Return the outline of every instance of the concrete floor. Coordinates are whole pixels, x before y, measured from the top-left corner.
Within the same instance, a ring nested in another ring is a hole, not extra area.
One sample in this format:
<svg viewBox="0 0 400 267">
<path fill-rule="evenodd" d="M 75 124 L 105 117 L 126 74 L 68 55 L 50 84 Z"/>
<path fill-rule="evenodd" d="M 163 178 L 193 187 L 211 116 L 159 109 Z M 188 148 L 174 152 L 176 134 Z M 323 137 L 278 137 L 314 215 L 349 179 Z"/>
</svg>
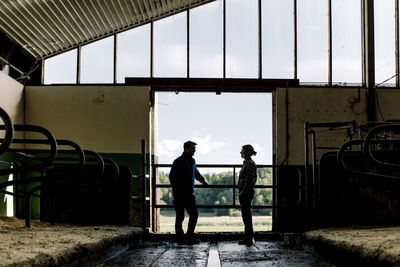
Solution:
<svg viewBox="0 0 400 267">
<path fill-rule="evenodd" d="M 126 226 L 87 226 L 61 225 L 51 226 L 46 222 L 33 221 L 32 228 L 25 228 L 23 220 L 10 217 L 0 217 L 0 266 L 91 266 L 224 266 L 332 266 L 331 262 L 339 266 L 400 266 L 400 226 L 382 227 L 355 227 L 323 229 L 306 232 L 302 234 L 288 233 L 255 232 L 257 242 L 253 247 L 239 246 L 236 242 L 242 237 L 244 233 L 201 233 L 196 236 L 203 241 L 200 245 L 184 246 L 169 241 L 175 237 L 171 234 L 150 234 L 144 229 Z M 316 253 L 329 260 L 329 263 L 314 257 Z M 301 250 L 296 250 L 291 248 L 304 248 L 308 251 L 314 251 L 312 255 Z"/>
<path fill-rule="evenodd" d="M 208 242 L 203 242 L 197 245 L 178 245 L 174 242 L 168 242 L 166 241 L 156 242 L 147 241 L 121 254 L 98 265 L 98 267 L 115 266 L 184 266 L 225 267 L 244 266 L 248 267 L 275 266 L 331 266 L 331 264 L 319 259 L 304 251 L 291 249 L 282 242 L 272 241 L 259 241 L 254 245 L 250 247 L 242 245 L 238 245 L 236 241 L 222 241 L 212 245 Z"/>
</svg>

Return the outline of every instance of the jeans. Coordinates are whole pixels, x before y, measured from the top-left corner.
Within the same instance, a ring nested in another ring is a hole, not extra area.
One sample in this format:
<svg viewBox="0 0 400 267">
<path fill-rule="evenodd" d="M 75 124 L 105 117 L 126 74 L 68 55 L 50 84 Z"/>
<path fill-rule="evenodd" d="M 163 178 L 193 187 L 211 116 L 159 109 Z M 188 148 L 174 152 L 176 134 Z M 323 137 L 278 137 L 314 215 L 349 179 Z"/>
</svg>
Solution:
<svg viewBox="0 0 400 267">
<path fill-rule="evenodd" d="M 254 189 L 250 188 L 245 194 L 240 194 L 239 197 L 240 204 L 241 208 L 241 212 L 244 225 L 245 235 L 245 240 L 249 240 L 253 238 L 253 232 L 252 215 L 250 207 L 254 194 Z"/>
<path fill-rule="evenodd" d="M 182 228 L 182 224 L 185 216 L 184 211 L 186 209 L 189 215 L 189 220 L 187 232 L 186 234 L 188 238 L 193 237 L 194 232 L 197 222 L 198 217 L 198 213 L 194 194 L 190 195 L 174 195 L 174 206 L 176 213 L 175 227 L 175 231 L 177 238 L 182 240 L 184 237 L 184 232 Z"/>
</svg>

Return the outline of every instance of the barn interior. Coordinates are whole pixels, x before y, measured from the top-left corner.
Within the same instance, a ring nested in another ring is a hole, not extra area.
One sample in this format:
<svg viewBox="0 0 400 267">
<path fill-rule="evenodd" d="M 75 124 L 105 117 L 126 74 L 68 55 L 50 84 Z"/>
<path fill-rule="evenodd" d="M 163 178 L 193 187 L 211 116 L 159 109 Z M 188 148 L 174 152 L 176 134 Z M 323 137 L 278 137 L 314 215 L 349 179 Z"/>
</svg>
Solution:
<svg viewBox="0 0 400 267">
<path fill-rule="evenodd" d="M 353 227 L 368 228 L 382 236 L 376 229 L 396 227 L 400 221 L 399 139 L 400 127 L 400 82 L 399 1 L 291 0 L 278 1 L 258 0 L 93 0 L 89 1 L 67 0 L 54 1 L 8 0 L 0 3 L 0 217 L 24 219 L 26 228 L 39 221 L 50 224 L 105 225 L 140 228 L 144 234 L 159 240 L 169 238 L 169 234 L 161 234 L 163 209 L 173 209 L 173 203 L 162 200 L 162 192 L 172 187 L 160 181 L 160 169 L 171 167 L 171 162 L 162 162 L 158 136 L 160 103 L 158 99 L 162 93 L 199 96 L 210 93 L 214 98 L 234 94 L 244 99 L 238 108 L 244 112 L 252 109 L 252 103 L 246 103 L 246 95 L 269 95 L 271 116 L 264 117 L 270 124 L 271 141 L 270 162 L 257 162 L 259 169 L 268 169 L 270 182 L 255 185 L 256 189 L 271 192 L 268 201 L 253 204 L 253 211 L 268 210 L 272 226 L 260 230 L 259 239 L 280 236 L 302 238 L 322 229 L 343 229 L 337 235 L 346 238 Z M 226 184 L 195 185 L 196 190 L 228 189 L 230 196 L 226 203 L 200 203 L 198 209 L 239 210 L 236 190 L 240 165 L 231 163 L 198 162 L 198 168 L 228 168 L 231 176 Z M 351 261 L 368 264 L 400 264 L 399 255 L 378 261 L 383 249 L 368 256 L 351 255 Z M 237 233 L 223 233 L 203 233 L 204 239 L 216 236 L 230 240 L 237 237 Z M 260 121 L 248 120 L 237 122 L 250 133 Z M 181 132 L 195 122 L 188 122 L 174 131 Z M 321 255 L 327 256 L 329 249 L 321 244 Z M 323 242 L 312 234 L 308 238 L 317 244 Z"/>
</svg>

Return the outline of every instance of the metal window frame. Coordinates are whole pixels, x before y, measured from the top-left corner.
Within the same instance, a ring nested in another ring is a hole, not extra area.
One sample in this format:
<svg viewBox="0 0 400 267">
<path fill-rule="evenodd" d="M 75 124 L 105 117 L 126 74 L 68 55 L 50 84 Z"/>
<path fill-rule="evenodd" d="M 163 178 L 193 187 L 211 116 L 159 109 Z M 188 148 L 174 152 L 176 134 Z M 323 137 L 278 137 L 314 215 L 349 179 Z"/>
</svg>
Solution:
<svg viewBox="0 0 400 267">
<path fill-rule="evenodd" d="M 226 76 L 226 0 L 222 0 L 223 4 L 223 77 L 225 80 Z"/>
<path fill-rule="evenodd" d="M 186 58 L 186 65 L 187 63 L 186 69 L 186 73 L 187 71 L 186 77 L 189 78 L 190 76 L 190 11 L 188 8 L 186 11 L 186 28 L 187 26 L 186 33 Z"/>
<path fill-rule="evenodd" d="M 400 69 L 399 50 L 399 0 L 395 0 L 395 55 L 396 79 L 396 87 L 399 87 L 400 85 L 400 76 L 399 78 L 400 72 L 399 74 Z"/>
<path fill-rule="evenodd" d="M 294 60 L 294 79 L 297 79 L 298 77 L 298 65 L 297 67 L 298 62 L 298 58 L 297 51 L 298 53 L 297 46 L 297 0 L 293 0 L 293 14 L 294 32 Z"/>
<path fill-rule="evenodd" d="M 375 87 L 375 62 L 374 58 L 375 54 L 374 50 L 374 9 L 373 0 L 361 0 L 361 39 L 362 61 L 362 87 L 370 89 Z M 332 31 L 332 0 L 328 0 L 328 6 L 328 86 L 333 86 L 333 69 L 332 44 L 333 40 Z M 298 79 L 298 15 L 297 0 L 293 0 L 293 31 L 294 39 L 293 48 L 294 52 L 293 57 L 293 75 L 294 79 Z M 396 30 L 395 34 L 396 80 L 396 86 L 400 87 L 400 52 L 399 31 L 400 25 L 399 4 L 399 0 L 394 0 L 396 8 L 395 11 L 395 24 Z M 263 75 L 262 58 L 262 0 L 258 0 L 258 78 L 262 79 Z M 223 9 L 223 45 L 222 49 L 223 55 L 223 78 L 226 78 L 226 0 L 222 0 Z M 186 54 L 187 58 L 186 78 L 190 78 L 190 7 L 183 11 L 187 13 L 187 34 L 186 38 L 187 52 Z M 150 78 L 154 77 L 154 20 L 150 22 L 150 40 Z M 114 84 L 117 84 L 117 69 L 116 67 L 117 55 L 116 37 L 118 33 L 114 33 Z M 78 46 L 77 60 L 78 64 L 77 69 L 77 84 L 80 84 L 80 75 L 81 65 L 80 53 L 82 45 Z"/>
<path fill-rule="evenodd" d="M 114 43 L 113 54 L 114 58 L 113 63 L 113 83 L 116 84 L 117 84 L 117 60 L 118 62 L 117 50 L 118 40 L 116 32 L 113 36 L 114 40 L 113 39 Z"/>
<path fill-rule="evenodd" d="M 261 79 L 262 79 L 262 1 L 260 0 L 258 0 L 258 78 Z"/>
<path fill-rule="evenodd" d="M 331 86 L 332 86 L 332 0 L 328 0 L 328 85 Z"/>
</svg>

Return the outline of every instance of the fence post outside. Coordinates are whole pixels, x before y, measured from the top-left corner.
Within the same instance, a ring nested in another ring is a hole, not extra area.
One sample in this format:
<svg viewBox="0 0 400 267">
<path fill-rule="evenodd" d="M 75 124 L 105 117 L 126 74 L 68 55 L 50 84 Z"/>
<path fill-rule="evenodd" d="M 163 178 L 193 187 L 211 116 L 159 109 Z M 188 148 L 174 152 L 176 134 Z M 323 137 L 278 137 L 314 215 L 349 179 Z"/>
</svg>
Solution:
<svg viewBox="0 0 400 267">
<path fill-rule="evenodd" d="M 233 204 L 235 207 L 236 203 L 236 167 L 233 167 Z"/>
</svg>

